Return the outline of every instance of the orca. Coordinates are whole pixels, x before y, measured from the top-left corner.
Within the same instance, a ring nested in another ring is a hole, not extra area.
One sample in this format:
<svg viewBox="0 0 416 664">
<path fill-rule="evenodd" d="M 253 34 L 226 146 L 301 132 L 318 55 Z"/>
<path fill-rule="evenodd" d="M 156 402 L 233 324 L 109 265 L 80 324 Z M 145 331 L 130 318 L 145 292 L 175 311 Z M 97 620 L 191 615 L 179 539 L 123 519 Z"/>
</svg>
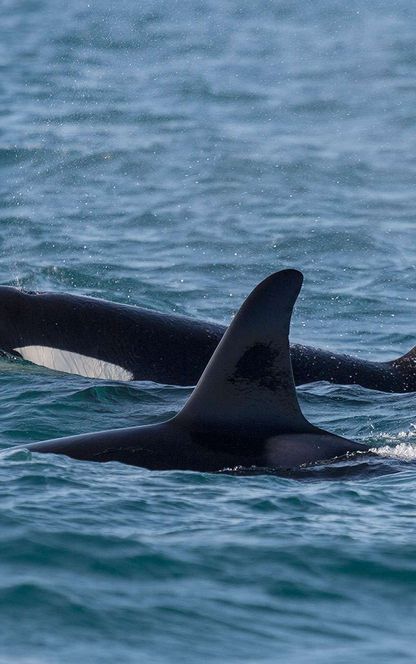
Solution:
<svg viewBox="0 0 416 664">
<path fill-rule="evenodd" d="M 290 355 L 288 334 L 292 310 L 302 284 L 302 274 L 295 270 L 284 270 L 271 275 L 258 285 L 244 303 L 221 340 L 184 408 L 173 418 L 160 424 L 126 428 L 68 437 L 31 444 L 26 448 L 33 452 L 63 454 L 75 459 L 102 462 L 116 461 L 153 470 L 184 470 L 214 472 L 236 468 L 289 469 L 358 452 L 367 452 L 367 446 L 327 432 L 309 423 L 303 415 L 297 400 Z"/>
<path fill-rule="evenodd" d="M 0 289 L 0 349 L 45 367 L 88 377 L 115 380 L 145 380 L 168 384 L 195 385 L 227 328 L 221 325 L 83 296 L 61 293 L 41 293 L 25 291 L 3 285 Z M 320 380 L 344 384 L 358 384 L 364 387 L 389 392 L 408 392 L 416 390 L 416 347 L 405 355 L 390 362 L 374 362 L 298 344 L 290 346 L 295 382 L 298 385 Z M 279 314 L 280 303 L 278 299 L 270 305 Z"/>
</svg>

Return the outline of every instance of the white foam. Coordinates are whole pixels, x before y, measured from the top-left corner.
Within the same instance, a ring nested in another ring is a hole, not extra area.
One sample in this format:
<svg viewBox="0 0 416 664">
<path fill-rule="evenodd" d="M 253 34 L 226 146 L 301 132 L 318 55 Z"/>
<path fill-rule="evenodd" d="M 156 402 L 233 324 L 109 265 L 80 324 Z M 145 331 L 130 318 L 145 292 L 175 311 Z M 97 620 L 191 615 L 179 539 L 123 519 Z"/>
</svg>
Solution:
<svg viewBox="0 0 416 664">
<path fill-rule="evenodd" d="M 24 359 L 44 367 L 59 371 L 76 374 L 87 377 L 123 381 L 129 381 L 133 379 L 133 374 L 122 367 L 115 364 L 77 353 L 44 346 L 26 346 L 15 349 Z"/>
<path fill-rule="evenodd" d="M 416 444 L 408 443 L 400 443 L 396 445 L 387 445 L 379 447 L 373 448 L 372 447 L 370 451 L 375 454 L 380 456 L 408 461 L 416 461 Z"/>
<path fill-rule="evenodd" d="M 411 424 L 408 430 L 405 430 L 393 435 L 386 433 L 381 433 L 377 436 L 384 444 L 370 449 L 371 452 L 377 455 L 389 458 L 397 459 L 405 461 L 416 461 L 416 424 Z"/>
</svg>

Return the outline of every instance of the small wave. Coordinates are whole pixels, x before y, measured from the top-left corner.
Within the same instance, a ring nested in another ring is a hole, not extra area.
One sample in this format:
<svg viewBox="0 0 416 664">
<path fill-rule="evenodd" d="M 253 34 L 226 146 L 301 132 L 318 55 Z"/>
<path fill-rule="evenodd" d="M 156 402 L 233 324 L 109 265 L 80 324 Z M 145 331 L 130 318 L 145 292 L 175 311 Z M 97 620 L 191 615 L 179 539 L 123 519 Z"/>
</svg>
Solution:
<svg viewBox="0 0 416 664">
<path fill-rule="evenodd" d="M 403 442 L 396 445 L 386 445 L 379 447 L 371 448 L 371 452 L 376 455 L 395 459 L 399 459 L 405 461 L 416 461 L 416 443 Z"/>
<path fill-rule="evenodd" d="M 30 461 L 32 458 L 31 452 L 23 447 L 19 446 L 18 448 L 4 449 L 0 449 L 0 461 L 18 461 L 16 462 L 25 461 Z"/>
<path fill-rule="evenodd" d="M 415 441 L 416 445 L 416 424 L 411 423 L 408 430 L 404 430 L 397 433 L 393 435 L 388 433 L 381 433 L 376 437 L 382 441 L 388 440 L 392 445 L 396 439 L 404 440 L 402 439 L 408 440 L 410 439 Z"/>
<path fill-rule="evenodd" d="M 378 437 L 382 444 L 375 447 L 370 448 L 370 453 L 387 458 L 396 459 L 404 461 L 416 461 L 416 424 L 411 424 L 408 430 L 401 431 L 394 435 L 387 433 L 380 433 Z"/>
</svg>

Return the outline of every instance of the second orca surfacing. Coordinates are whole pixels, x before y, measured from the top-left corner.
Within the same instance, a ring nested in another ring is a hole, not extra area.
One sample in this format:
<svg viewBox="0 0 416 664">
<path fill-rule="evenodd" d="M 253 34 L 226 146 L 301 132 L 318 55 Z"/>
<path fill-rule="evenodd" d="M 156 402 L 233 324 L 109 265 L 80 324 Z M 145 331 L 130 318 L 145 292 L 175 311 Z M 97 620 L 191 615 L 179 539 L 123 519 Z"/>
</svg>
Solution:
<svg viewBox="0 0 416 664">
<path fill-rule="evenodd" d="M 122 381 L 137 380 L 179 385 L 195 385 L 226 330 L 225 326 L 181 316 L 164 313 L 79 295 L 46 292 L 42 293 L 24 291 L 8 286 L 0 286 L 0 350 L 18 356 L 41 366 L 88 377 Z M 389 392 L 416 392 L 416 347 L 403 356 L 387 362 L 376 362 L 294 343 L 290 349 L 295 385 L 324 380 L 341 384 L 358 384 L 364 387 Z M 280 301 L 276 300 L 271 306 L 279 311 Z"/>
<path fill-rule="evenodd" d="M 46 441 L 30 445 L 26 448 L 34 452 L 63 454 L 75 459 L 102 462 L 117 461 L 154 470 L 187 470 L 213 472 L 236 467 L 289 469 L 358 452 L 368 451 L 366 446 L 317 428 L 306 420 L 300 409 L 296 394 L 289 349 L 289 329 L 292 310 L 302 284 L 303 276 L 297 270 L 285 270 L 271 275 L 258 285 L 245 301 L 220 342 L 197 385 L 184 407 L 174 418 L 161 424 L 112 430 Z M 280 304 L 277 312 L 275 304 L 277 300 Z"/>
</svg>

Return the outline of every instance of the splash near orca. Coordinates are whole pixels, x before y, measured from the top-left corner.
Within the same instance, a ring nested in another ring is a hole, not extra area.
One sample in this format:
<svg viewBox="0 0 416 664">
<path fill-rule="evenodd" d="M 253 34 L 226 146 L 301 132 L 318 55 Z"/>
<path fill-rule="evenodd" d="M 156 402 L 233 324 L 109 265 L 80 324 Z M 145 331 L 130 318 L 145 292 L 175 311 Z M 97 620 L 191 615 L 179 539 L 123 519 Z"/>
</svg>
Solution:
<svg viewBox="0 0 416 664">
<path fill-rule="evenodd" d="M 181 316 L 166 314 L 127 305 L 122 305 L 94 298 L 56 293 L 32 293 L 4 286 L 0 290 L 0 349 L 45 367 L 88 377 L 115 380 L 147 380 L 168 384 L 195 385 L 225 332 L 226 327 Z M 373 362 L 302 345 L 291 345 L 291 354 L 294 376 L 296 385 L 322 380 L 343 384 L 358 384 L 368 388 L 389 392 L 408 392 L 416 390 L 416 347 L 404 356 L 389 362 Z M 277 298 L 270 306 L 279 315 L 280 302 Z"/>
<path fill-rule="evenodd" d="M 215 351 L 196 387 L 182 410 L 172 419 L 161 424 L 121 429 L 46 441 L 29 445 L 28 449 L 34 452 L 63 454 L 76 459 L 101 462 L 116 461 L 155 470 L 188 470 L 214 472 L 225 468 L 250 467 L 286 469 L 367 450 L 366 446 L 335 435 L 313 426 L 303 416 L 297 399 L 291 363 L 288 334 L 292 310 L 302 284 L 302 274 L 294 270 L 285 270 L 272 275 L 259 284 L 243 304 Z"/>
</svg>

